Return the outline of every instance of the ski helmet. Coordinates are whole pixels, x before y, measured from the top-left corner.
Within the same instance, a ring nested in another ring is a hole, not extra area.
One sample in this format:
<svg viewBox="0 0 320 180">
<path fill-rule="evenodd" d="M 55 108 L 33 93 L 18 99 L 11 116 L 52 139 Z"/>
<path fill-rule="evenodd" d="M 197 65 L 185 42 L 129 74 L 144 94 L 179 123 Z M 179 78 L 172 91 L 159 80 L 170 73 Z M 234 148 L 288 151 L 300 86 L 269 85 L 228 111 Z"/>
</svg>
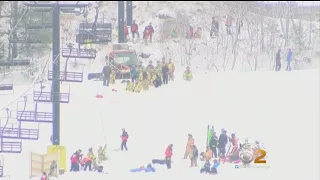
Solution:
<svg viewBox="0 0 320 180">
<path fill-rule="evenodd" d="M 235 133 L 232 133 L 231 136 L 234 137 L 235 137 Z"/>
<path fill-rule="evenodd" d="M 188 66 L 185 68 L 188 70 L 190 70 L 190 67 Z"/>
</svg>

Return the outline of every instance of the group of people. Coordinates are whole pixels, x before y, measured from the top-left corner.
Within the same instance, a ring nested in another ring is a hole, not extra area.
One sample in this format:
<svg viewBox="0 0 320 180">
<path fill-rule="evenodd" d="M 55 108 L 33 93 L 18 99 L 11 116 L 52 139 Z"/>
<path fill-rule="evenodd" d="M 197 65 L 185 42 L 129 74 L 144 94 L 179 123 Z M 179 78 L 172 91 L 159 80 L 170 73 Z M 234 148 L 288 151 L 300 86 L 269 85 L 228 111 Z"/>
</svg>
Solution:
<svg viewBox="0 0 320 180">
<path fill-rule="evenodd" d="M 281 69 L 281 49 L 279 48 L 276 54 L 276 59 L 275 64 L 276 62 L 275 67 L 275 71 L 280 71 Z M 287 54 L 286 60 L 287 62 L 286 71 L 291 71 L 291 66 L 292 58 L 293 54 L 291 49 L 289 47 Z"/>
<path fill-rule="evenodd" d="M 144 28 L 143 33 L 143 39 L 146 45 L 148 44 L 148 40 L 151 44 L 152 42 L 154 31 L 154 29 L 151 22 Z M 139 27 L 135 20 L 133 20 L 131 27 L 131 34 L 133 39 L 140 38 Z M 124 30 L 125 40 L 128 41 L 129 35 L 129 29 L 126 23 L 124 25 Z"/>
<path fill-rule="evenodd" d="M 149 61 L 149 63 L 145 68 L 142 63 L 141 61 L 138 66 L 133 65 L 130 69 L 131 82 L 129 79 L 127 82 L 126 91 L 135 92 L 139 93 L 143 90 L 148 91 L 150 86 L 154 86 L 156 88 L 160 87 L 163 85 L 167 85 L 169 81 L 173 81 L 174 79 L 174 74 L 175 68 L 174 64 L 170 58 L 168 63 L 163 57 L 162 62 L 158 61 L 157 62 L 156 66 L 154 66 L 152 61 Z"/>
</svg>

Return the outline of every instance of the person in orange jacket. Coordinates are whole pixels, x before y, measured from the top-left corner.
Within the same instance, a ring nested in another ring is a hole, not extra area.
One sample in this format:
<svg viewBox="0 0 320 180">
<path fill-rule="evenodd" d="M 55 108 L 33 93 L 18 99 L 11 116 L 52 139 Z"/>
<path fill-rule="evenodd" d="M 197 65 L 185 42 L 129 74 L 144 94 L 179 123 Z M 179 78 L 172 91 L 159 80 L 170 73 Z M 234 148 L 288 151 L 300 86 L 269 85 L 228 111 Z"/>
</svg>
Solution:
<svg viewBox="0 0 320 180">
<path fill-rule="evenodd" d="M 193 152 L 194 140 L 192 135 L 190 134 L 188 134 L 188 139 L 186 147 L 186 150 L 184 156 L 183 160 L 184 159 L 185 159 L 189 156 L 193 157 L 192 156 Z"/>
<path fill-rule="evenodd" d="M 211 146 L 207 146 L 206 148 L 206 152 L 204 154 L 203 152 L 199 155 L 203 156 L 200 158 L 202 162 L 203 161 L 210 161 L 212 157 L 212 151 L 210 147 Z"/>
</svg>

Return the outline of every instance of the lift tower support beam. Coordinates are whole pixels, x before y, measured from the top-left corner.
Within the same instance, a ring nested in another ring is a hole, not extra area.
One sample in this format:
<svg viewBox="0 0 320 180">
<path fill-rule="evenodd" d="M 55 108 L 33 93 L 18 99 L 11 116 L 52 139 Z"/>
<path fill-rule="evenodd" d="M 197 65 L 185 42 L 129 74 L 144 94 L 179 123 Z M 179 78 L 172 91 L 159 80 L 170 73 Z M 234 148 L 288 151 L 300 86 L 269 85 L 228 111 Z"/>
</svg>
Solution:
<svg viewBox="0 0 320 180">
<path fill-rule="evenodd" d="M 36 3 L 24 3 L 24 5 L 33 8 L 52 8 L 52 24 L 53 28 L 52 33 L 52 70 L 53 74 L 52 87 L 53 101 L 53 105 L 52 114 L 53 112 L 52 143 L 54 145 L 60 145 L 60 105 L 59 101 L 60 87 L 59 74 L 60 76 L 60 16 L 61 10 L 63 13 L 63 8 L 83 8 L 88 6 L 88 4 L 78 3 L 63 4 L 59 4 L 59 1 L 58 1 L 54 3 L 45 3 L 40 1 Z"/>
</svg>

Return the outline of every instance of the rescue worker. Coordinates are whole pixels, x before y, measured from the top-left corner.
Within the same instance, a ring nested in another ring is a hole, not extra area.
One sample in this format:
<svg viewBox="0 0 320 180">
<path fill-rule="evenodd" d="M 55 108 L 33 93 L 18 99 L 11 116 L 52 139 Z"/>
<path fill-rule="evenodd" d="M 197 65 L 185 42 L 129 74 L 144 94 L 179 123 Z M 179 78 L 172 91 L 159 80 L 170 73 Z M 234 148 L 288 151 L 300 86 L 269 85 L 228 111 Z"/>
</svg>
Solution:
<svg viewBox="0 0 320 180">
<path fill-rule="evenodd" d="M 151 60 L 150 59 L 148 66 L 145 68 L 148 70 L 154 70 L 154 67 Z"/>
<path fill-rule="evenodd" d="M 152 43 L 153 36 L 154 32 L 154 29 L 151 22 L 150 22 L 148 26 L 147 27 L 150 38 L 150 43 Z"/>
<path fill-rule="evenodd" d="M 172 151 L 173 146 L 171 143 L 166 149 L 165 154 L 165 158 L 167 169 L 171 169 L 171 159 L 173 154 Z"/>
<path fill-rule="evenodd" d="M 138 67 L 136 69 L 138 77 L 138 81 L 142 82 L 143 78 L 143 72 L 144 70 L 143 63 L 144 62 L 140 61 Z"/>
<path fill-rule="evenodd" d="M 172 59 L 170 59 L 168 64 L 169 72 L 169 80 L 175 81 L 174 80 L 174 75 L 175 67 L 173 61 L 172 63 Z"/>
<path fill-rule="evenodd" d="M 191 160 L 191 166 L 189 167 L 197 167 L 197 163 L 198 155 L 199 155 L 197 147 L 194 145 L 193 146 L 193 152 Z"/>
<path fill-rule="evenodd" d="M 162 83 L 160 76 L 156 75 L 156 78 L 153 82 L 153 83 L 156 88 L 161 87 Z"/>
<path fill-rule="evenodd" d="M 106 154 L 106 151 L 107 145 L 104 145 L 104 147 L 100 146 L 99 145 L 98 154 L 98 163 L 102 163 L 100 162 L 105 161 L 107 160 Z"/>
<path fill-rule="evenodd" d="M 193 78 L 193 76 L 189 66 L 187 66 L 185 72 L 184 70 L 183 79 L 187 81 L 191 81 Z"/>
<path fill-rule="evenodd" d="M 122 128 L 122 135 L 120 136 L 122 141 L 121 146 L 121 150 L 122 152 L 125 148 L 126 152 L 128 150 L 127 146 L 128 134 L 124 128 Z"/>
<path fill-rule="evenodd" d="M 84 171 L 88 170 L 86 169 L 89 168 L 89 171 L 92 171 L 92 165 L 96 159 L 96 158 L 93 152 L 93 149 L 90 147 L 88 151 L 87 157 L 87 161 L 85 162 Z"/>
<path fill-rule="evenodd" d="M 112 70 L 110 76 L 110 82 L 111 84 L 115 84 L 116 75 L 115 70 Z"/>
<path fill-rule="evenodd" d="M 143 70 L 143 79 L 141 83 L 142 83 L 142 86 L 143 90 L 147 91 L 148 89 L 149 91 L 149 84 L 148 73 L 146 69 L 144 72 Z"/>
<path fill-rule="evenodd" d="M 79 168 L 80 158 L 80 152 L 78 149 L 70 158 L 71 163 L 70 172 L 75 172 L 79 171 L 80 167 Z"/>
<path fill-rule="evenodd" d="M 134 88 L 134 86 L 133 82 L 130 82 L 130 80 L 127 80 L 127 82 L 126 91 L 133 92 Z"/>
<path fill-rule="evenodd" d="M 142 82 L 140 81 L 136 81 L 134 85 L 134 88 L 133 92 L 140 93 L 142 89 Z"/>
<path fill-rule="evenodd" d="M 210 146 L 207 146 L 206 148 L 206 152 L 205 153 L 201 153 L 201 159 L 200 157 L 201 161 L 208 161 L 209 160 L 210 161 L 212 157 L 212 149 L 211 151 Z"/>
<path fill-rule="evenodd" d="M 155 74 L 159 76 L 161 79 L 162 77 L 162 65 L 159 60 L 158 62 L 157 60 L 157 65 L 155 67 Z"/>
<path fill-rule="evenodd" d="M 182 159 L 186 159 L 188 156 L 192 156 L 193 152 L 194 140 L 193 136 L 190 134 L 188 134 L 188 139 L 186 147 L 186 152 L 185 150 L 184 158 Z"/>
<path fill-rule="evenodd" d="M 134 19 L 131 27 L 132 38 L 134 39 L 135 37 L 135 33 L 137 36 L 138 39 L 139 37 L 138 25 L 137 25 L 135 20 Z"/>
<path fill-rule="evenodd" d="M 154 80 L 156 79 L 154 78 L 153 80 L 154 72 L 154 67 L 151 60 L 150 62 L 149 60 L 149 63 L 147 67 L 146 66 L 147 74 L 147 78 L 149 82 L 150 85 L 152 85 Z"/>
<path fill-rule="evenodd" d="M 107 86 L 108 88 L 110 80 L 111 68 L 108 62 L 107 62 L 102 71 L 103 75 L 103 86 Z"/>
</svg>

